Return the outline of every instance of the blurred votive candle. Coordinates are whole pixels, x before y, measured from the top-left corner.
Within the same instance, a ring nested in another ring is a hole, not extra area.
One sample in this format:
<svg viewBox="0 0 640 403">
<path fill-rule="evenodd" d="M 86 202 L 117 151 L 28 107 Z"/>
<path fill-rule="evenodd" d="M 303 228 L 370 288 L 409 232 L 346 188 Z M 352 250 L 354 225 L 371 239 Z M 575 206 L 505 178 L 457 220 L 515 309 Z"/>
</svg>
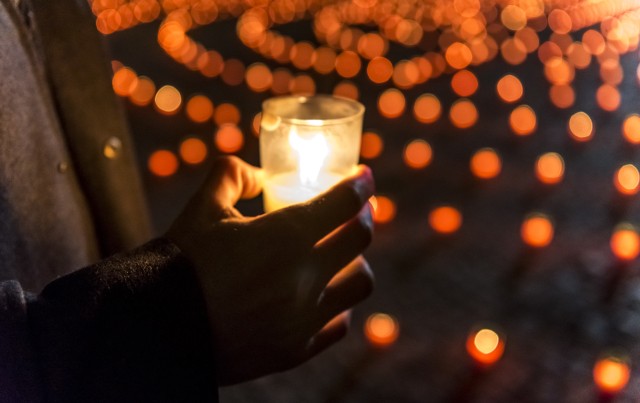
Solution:
<svg viewBox="0 0 640 403">
<path fill-rule="evenodd" d="M 268 99 L 263 104 L 260 131 L 260 157 L 265 176 L 264 191 L 264 210 L 270 212 L 297 203 L 306 201 L 327 190 L 345 177 L 354 172 L 359 157 L 364 106 L 353 100 L 325 95 L 314 96 L 287 96 Z"/>
</svg>

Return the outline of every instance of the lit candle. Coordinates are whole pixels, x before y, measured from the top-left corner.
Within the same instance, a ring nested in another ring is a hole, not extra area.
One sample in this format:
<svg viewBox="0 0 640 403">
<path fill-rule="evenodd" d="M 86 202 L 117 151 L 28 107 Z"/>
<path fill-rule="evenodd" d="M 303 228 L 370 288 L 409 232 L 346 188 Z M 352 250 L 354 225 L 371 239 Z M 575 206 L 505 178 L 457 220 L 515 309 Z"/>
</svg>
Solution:
<svg viewBox="0 0 640 403">
<path fill-rule="evenodd" d="M 264 102 L 260 136 L 261 163 L 265 173 L 264 194 L 264 203 L 265 211 L 270 212 L 297 203 L 304 202 L 325 191 L 351 173 L 356 166 L 360 151 L 360 142 L 364 107 L 356 101 L 340 98 L 320 95 L 311 97 L 300 97 L 294 96 L 273 98 Z"/>
</svg>

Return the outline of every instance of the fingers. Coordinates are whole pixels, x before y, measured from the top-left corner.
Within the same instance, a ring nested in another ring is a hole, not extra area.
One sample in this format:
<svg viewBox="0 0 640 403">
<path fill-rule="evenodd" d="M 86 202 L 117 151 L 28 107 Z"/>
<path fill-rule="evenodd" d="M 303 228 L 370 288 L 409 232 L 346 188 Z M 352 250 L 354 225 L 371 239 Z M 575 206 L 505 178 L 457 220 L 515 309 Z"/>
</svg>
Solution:
<svg viewBox="0 0 640 403">
<path fill-rule="evenodd" d="M 311 339 L 307 345 L 305 360 L 309 359 L 323 351 L 341 339 L 347 334 L 350 323 L 351 317 L 350 311 L 345 311 L 332 319 Z"/>
<path fill-rule="evenodd" d="M 368 297 L 373 290 L 374 284 L 374 276 L 366 260 L 362 257 L 358 257 L 334 277 L 322 293 L 318 301 L 318 308 L 320 311 L 320 320 L 322 323 L 338 314 L 352 307 Z"/>
<path fill-rule="evenodd" d="M 234 156 L 226 156 L 215 160 L 209 175 L 200 191 L 201 201 L 211 208 L 213 213 L 225 213 L 232 209 L 235 204 L 241 199 L 256 197 L 262 191 L 262 171 Z"/>
<path fill-rule="evenodd" d="M 312 245 L 353 217 L 359 212 L 373 194 L 374 190 L 374 184 L 371 172 L 368 167 L 361 165 L 353 176 L 348 177 L 334 186 L 326 192 L 305 203 L 294 205 L 275 212 L 268 215 L 270 219 L 280 220 L 284 222 L 296 223 L 295 227 L 300 229 L 298 236 L 305 237 Z"/>
<path fill-rule="evenodd" d="M 367 202 L 358 215 L 339 228 L 319 242 L 314 248 L 312 257 L 318 268 L 319 266 L 320 283 L 323 288 L 337 272 L 352 261 L 365 250 L 367 246 L 371 243 L 373 234 L 373 224 L 371 208 Z"/>
</svg>

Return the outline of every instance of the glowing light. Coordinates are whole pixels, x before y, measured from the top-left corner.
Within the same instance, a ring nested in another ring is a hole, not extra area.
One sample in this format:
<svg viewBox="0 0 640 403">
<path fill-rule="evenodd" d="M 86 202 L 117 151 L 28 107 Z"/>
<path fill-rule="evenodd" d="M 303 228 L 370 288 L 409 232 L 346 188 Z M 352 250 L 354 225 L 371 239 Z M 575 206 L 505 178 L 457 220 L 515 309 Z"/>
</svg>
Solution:
<svg viewBox="0 0 640 403">
<path fill-rule="evenodd" d="M 622 132 L 624 137 L 629 143 L 634 144 L 640 144 L 640 115 L 636 114 L 632 114 L 627 116 L 623 122 L 622 127 Z"/>
<path fill-rule="evenodd" d="M 406 89 L 410 88 L 416 84 L 420 76 L 420 73 L 418 68 L 414 62 L 409 60 L 400 60 L 396 65 L 392 77 L 394 83 L 397 87 L 402 89 Z"/>
<path fill-rule="evenodd" d="M 588 29 L 590 30 L 585 31 L 582 37 L 582 42 L 584 43 L 586 50 L 590 52 L 593 55 L 599 55 L 604 52 L 606 43 L 604 38 L 601 33 L 592 29 Z"/>
<path fill-rule="evenodd" d="M 135 87 L 131 92 L 129 96 L 132 103 L 139 106 L 145 106 L 150 104 L 153 100 L 156 92 L 156 88 L 154 82 L 149 78 L 144 76 L 140 76 Z"/>
<path fill-rule="evenodd" d="M 236 86 L 240 85 L 244 81 L 245 71 L 245 66 L 243 62 L 237 59 L 227 59 L 224 63 L 221 75 L 220 76 L 225 84 L 232 86 Z"/>
<path fill-rule="evenodd" d="M 566 34 L 570 32 L 572 28 L 572 22 L 571 18 L 567 12 L 558 8 L 551 11 L 548 16 L 548 24 L 552 31 L 559 34 Z"/>
<path fill-rule="evenodd" d="M 478 87 L 478 81 L 476 77 L 473 73 L 468 70 L 461 70 L 454 74 L 451 81 L 451 86 L 454 92 L 458 95 L 463 97 L 467 97 L 473 95 L 477 91 Z"/>
<path fill-rule="evenodd" d="M 511 103 L 518 101 L 522 97 L 523 93 L 523 87 L 521 82 L 515 75 L 507 74 L 500 79 L 496 85 L 496 89 L 501 99 L 506 102 Z"/>
<path fill-rule="evenodd" d="M 570 117 L 568 126 L 570 135 L 577 141 L 582 142 L 588 141 L 592 138 L 594 130 L 593 124 L 591 118 L 584 112 L 577 112 Z"/>
<path fill-rule="evenodd" d="M 615 87 L 611 85 L 607 84 L 602 84 L 598 89 L 596 93 L 596 100 L 600 108 L 606 111 L 612 112 L 618 109 L 620 105 L 621 101 L 621 96 L 619 90 Z"/>
<path fill-rule="evenodd" d="M 458 231 L 462 224 L 462 215 L 459 210 L 451 206 L 441 206 L 434 209 L 430 212 L 428 220 L 430 225 L 433 229 L 435 231 L 442 234 L 451 234 Z"/>
<path fill-rule="evenodd" d="M 235 105 L 228 103 L 222 103 L 215 109 L 214 114 L 214 120 L 216 124 L 220 126 L 224 124 L 229 123 L 236 125 L 239 124 L 241 117 L 239 109 Z"/>
<path fill-rule="evenodd" d="M 378 99 L 378 109 L 381 115 L 388 118 L 396 118 L 400 116 L 404 113 L 405 107 L 406 102 L 403 93 L 396 89 L 388 89 L 382 93 Z"/>
<path fill-rule="evenodd" d="M 394 343 L 397 339 L 399 335 L 399 326 L 397 320 L 389 314 L 377 313 L 369 316 L 365 324 L 365 333 L 366 337 L 371 344 L 377 347 L 385 347 Z"/>
<path fill-rule="evenodd" d="M 198 164 L 202 162 L 206 159 L 207 153 L 207 148 L 204 142 L 197 138 L 188 138 L 183 141 L 180 146 L 179 153 L 183 161 L 189 164 Z"/>
<path fill-rule="evenodd" d="M 259 136 L 262 117 L 262 113 L 260 112 L 256 114 L 252 120 L 252 131 L 255 136 Z"/>
<path fill-rule="evenodd" d="M 266 91 L 271 87 L 273 80 L 273 76 L 270 70 L 267 66 L 262 63 L 254 63 L 248 67 L 245 74 L 246 76 L 245 80 L 248 87 L 252 90 L 256 92 L 262 92 Z"/>
<path fill-rule="evenodd" d="M 591 55 L 583 44 L 579 42 L 574 42 L 568 47 L 567 51 L 567 55 L 568 59 L 575 68 L 580 69 L 586 69 L 590 65 L 591 61 Z"/>
<path fill-rule="evenodd" d="M 575 100 L 575 92 L 570 85 L 552 85 L 549 91 L 549 97 L 551 101 L 555 106 L 559 108 L 564 109 L 570 108 L 574 104 Z"/>
<path fill-rule="evenodd" d="M 416 120 L 422 123 L 432 123 L 438 120 L 441 114 L 441 106 L 440 102 L 436 96 L 432 94 L 422 94 L 415 101 L 413 110 L 414 116 Z"/>
<path fill-rule="evenodd" d="M 321 74 L 329 74 L 334 70 L 336 61 L 336 54 L 334 50 L 330 48 L 326 47 L 319 47 L 315 52 L 314 63 L 313 67 L 315 71 Z"/>
<path fill-rule="evenodd" d="M 545 215 L 539 213 L 535 213 L 528 216 L 523 222 L 521 228 L 521 236 L 523 240 L 527 245 L 538 248 L 544 247 L 550 244 L 554 235 L 554 228 L 550 219 Z"/>
<path fill-rule="evenodd" d="M 346 78 L 350 78 L 356 76 L 359 72 L 361 68 L 361 61 L 359 57 L 355 52 L 349 51 L 345 51 L 337 56 L 335 68 L 337 73 L 341 76 Z"/>
<path fill-rule="evenodd" d="M 360 152 L 362 157 L 368 159 L 374 159 L 378 157 L 383 151 L 384 145 L 382 138 L 378 134 L 371 132 L 364 132 L 362 136 L 361 143 L 361 150 Z"/>
<path fill-rule="evenodd" d="M 308 69 L 314 64 L 316 55 L 315 54 L 313 45 L 307 42 L 300 42 L 295 44 L 294 44 L 290 51 L 290 58 L 293 65 L 299 69 L 304 70 Z"/>
<path fill-rule="evenodd" d="M 281 95 L 289 92 L 289 87 L 292 80 L 292 75 L 287 69 L 279 68 L 273 71 L 273 80 L 271 90 L 275 95 Z"/>
<path fill-rule="evenodd" d="M 355 100 L 359 99 L 359 91 L 357 86 L 352 82 L 345 80 L 336 85 L 333 91 L 333 95 L 347 98 Z"/>
<path fill-rule="evenodd" d="M 289 143 L 298 156 L 298 170 L 300 178 L 302 184 L 309 185 L 316 183 L 319 174 L 329 153 L 329 147 L 326 138 L 320 133 L 314 133 L 310 136 L 300 137 L 294 127 L 292 127 L 289 136 Z"/>
<path fill-rule="evenodd" d="M 628 224 L 623 224 L 616 227 L 611 237 L 610 246 L 613 253 L 618 259 L 625 261 L 630 261 L 636 259 L 640 253 L 640 237 L 634 227 Z"/>
<path fill-rule="evenodd" d="M 244 138 L 241 131 L 236 125 L 229 123 L 225 123 L 219 127 L 214 136 L 214 143 L 219 150 L 225 153 L 233 153 L 239 151 L 244 144 Z"/>
<path fill-rule="evenodd" d="M 453 103 L 449 112 L 449 117 L 453 125 L 459 128 L 468 128 L 473 126 L 477 122 L 478 118 L 478 112 L 474 104 L 470 100 L 466 99 L 459 99 Z"/>
<path fill-rule="evenodd" d="M 518 6 L 512 5 L 508 5 L 501 11 L 501 20 L 504 26 L 513 31 L 517 31 L 525 27 L 527 20 L 527 16 L 524 10 Z"/>
<path fill-rule="evenodd" d="M 632 164 L 626 164 L 617 170 L 614 176 L 614 183 L 617 190 L 621 193 L 627 195 L 633 195 L 637 193 L 640 189 L 640 174 L 637 168 Z"/>
<path fill-rule="evenodd" d="M 391 62 L 387 58 L 383 57 L 377 57 L 368 62 L 367 69 L 367 75 L 371 81 L 378 84 L 386 82 L 391 79 L 394 70 Z"/>
<path fill-rule="evenodd" d="M 469 355 L 479 364 L 485 366 L 491 365 L 498 361 L 504 353 L 505 343 L 494 330 L 484 328 L 476 332 L 472 332 L 469 336 L 466 343 L 466 348 Z"/>
<path fill-rule="evenodd" d="M 593 373 L 594 382 L 599 389 L 605 393 L 616 394 L 625 388 L 630 378 L 630 368 L 627 362 L 617 357 L 608 357 L 598 360 L 594 366 Z"/>
<path fill-rule="evenodd" d="M 536 176 L 540 182 L 547 184 L 555 184 L 561 182 L 564 176 L 564 160 L 558 153 L 550 152 L 542 155 L 536 160 L 535 170 Z"/>
<path fill-rule="evenodd" d="M 166 150 L 157 150 L 151 154 L 148 160 L 148 168 L 152 174 L 162 177 L 167 177 L 173 175 L 177 171 L 178 167 L 178 160 L 174 153 L 170 151 Z"/>
<path fill-rule="evenodd" d="M 496 151 L 490 148 L 483 148 L 474 153 L 470 161 L 470 168 L 472 173 L 477 177 L 483 179 L 488 179 L 496 177 L 500 172 L 502 167 L 502 163 L 500 158 Z"/>
<path fill-rule="evenodd" d="M 193 121 L 198 123 L 202 123 L 207 121 L 211 119 L 213 114 L 213 104 L 209 98 L 203 95 L 195 95 L 189 99 L 186 105 L 186 112 L 189 119 Z"/>
<path fill-rule="evenodd" d="M 470 49 L 464 44 L 460 42 L 455 42 L 446 49 L 445 58 L 448 64 L 452 67 L 456 69 L 463 69 L 467 67 L 472 61 L 473 55 Z"/>
<path fill-rule="evenodd" d="M 394 202 L 389 198 L 384 196 L 372 196 L 370 202 L 373 208 L 373 218 L 374 222 L 381 224 L 387 223 L 391 221 L 395 218 L 396 212 L 396 206 Z"/>
<path fill-rule="evenodd" d="M 545 61 L 544 72 L 546 77 L 552 84 L 561 85 L 565 85 L 571 83 L 573 80 L 575 75 L 575 71 L 572 65 L 571 65 L 565 60 L 559 57 L 552 57 L 546 63 Z"/>
<path fill-rule="evenodd" d="M 513 110 L 510 115 L 509 122 L 511 128 L 514 133 L 520 136 L 526 136 L 532 134 L 536 130 L 537 124 L 537 120 L 535 112 L 527 105 L 520 105 Z"/>
<path fill-rule="evenodd" d="M 523 43 L 519 39 L 515 38 L 507 38 L 500 46 L 501 55 L 506 62 L 512 65 L 518 65 L 522 63 L 526 60 L 527 53 L 527 49 Z"/>
<path fill-rule="evenodd" d="M 315 81 L 309 75 L 301 74 L 292 79 L 289 84 L 289 90 L 292 94 L 305 95 L 312 95 L 315 93 L 316 89 Z"/>
<path fill-rule="evenodd" d="M 432 157 L 432 150 L 430 145 L 425 141 L 420 139 L 416 139 L 407 144 L 404 150 L 403 158 L 406 165 L 414 169 L 420 169 L 424 168 L 430 164 Z"/>
<path fill-rule="evenodd" d="M 136 87 L 138 83 L 138 78 L 136 74 L 131 68 L 123 67 L 116 71 L 112 79 L 112 86 L 116 94 L 123 97 L 129 96 L 133 91 Z"/>
<path fill-rule="evenodd" d="M 178 111 L 181 105 L 182 101 L 182 97 L 179 91 L 174 87 L 169 85 L 165 85 L 159 89 L 155 96 L 155 104 L 157 108 L 161 113 L 169 115 L 174 114 Z"/>
</svg>

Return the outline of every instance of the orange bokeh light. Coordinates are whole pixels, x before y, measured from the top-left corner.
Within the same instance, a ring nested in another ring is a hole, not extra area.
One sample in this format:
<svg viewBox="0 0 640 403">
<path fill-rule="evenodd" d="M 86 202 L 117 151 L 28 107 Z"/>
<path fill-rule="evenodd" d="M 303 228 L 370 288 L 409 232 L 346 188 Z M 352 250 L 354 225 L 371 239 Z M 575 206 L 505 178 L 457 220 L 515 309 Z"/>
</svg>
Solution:
<svg viewBox="0 0 640 403">
<path fill-rule="evenodd" d="M 227 123 L 220 126 L 216 132 L 214 138 L 214 143 L 219 150 L 225 153 L 233 153 L 239 151 L 244 144 L 244 138 L 240 129 L 235 124 Z"/>
<path fill-rule="evenodd" d="M 549 152 L 540 156 L 536 161 L 535 170 L 536 176 L 540 182 L 547 184 L 555 184 L 563 180 L 565 170 L 564 161 L 560 154 L 553 152 Z"/>
<path fill-rule="evenodd" d="M 356 76 L 359 72 L 361 68 L 361 61 L 359 56 L 355 52 L 349 51 L 345 51 L 336 57 L 335 67 L 337 73 L 341 76 L 346 78 L 350 78 Z"/>
<path fill-rule="evenodd" d="M 475 362 L 483 366 L 488 366 L 497 362 L 503 355 L 505 347 L 505 342 L 496 332 L 490 329 L 482 329 L 476 332 L 472 332 L 467 339 L 466 344 L 466 349 L 468 353 Z"/>
<path fill-rule="evenodd" d="M 619 90 L 615 87 L 609 84 L 602 84 L 598 89 L 596 93 L 596 100 L 600 108 L 606 111 L 612 112 L 618 109 L 620 105 L 621 101 L 621 96 Z"/>
<path fill-rule="evenodd" d="M 334 95 L 351 99 L 356 100 L 359 98 L 359 92 L 358 88 L 355 83 L 345 80 L 335 85 L 333 92 Z"/>
<path fill-rule="evenodd" d="M 180 146 L 179 151 L 180 156 L 185 163 L 192 164 L 199 164 L 205 160 L 208 152 L 205 143 L 201 140 L 197 138 L 188 138 L 183 141 Z"/>
<path fill-rule="evenodd" d="M 423 94 L 417 98 L 414 104 L 413 112 L 415 119 L 422 123 L 432 123 L 438 120 L 441 115 L 442 108 L 440 102 L 436 96 L 432 94 Z"/>
<path fill-rule="evenodd" d="M 370 159 L 374 159 L 378 157 L 383 151 L 384 145 L 382 138 L 378 134 L 371 132 L 364 132 L 362 136 L 361 143 L 361 147 L 360 154 L 363 158 Z"/>
<path fill-rule="evenodd" d="M 617 258 L 624 261 L 628 261 L 636 259 L 640 253 L 640 237 L 634 227 L 628 224 L 622 224 L 615 229 L 610 240 L 610 246 L 613 253 Z"/>
<path fill-rule="evenodd" d="M 268 90 L 271 86 L 273 82 L 273 76 L 269 68 L 265 64 L 261 63 L 254 63 L 248 67 L 245 73 L 245 80 L 248 87 L 252 90 L 256 92 L 263 92 Z"/>
<path fill-rule="evenodd" d="M 471 62 L 473 58 L 473 55 L 469 47 L 464 44 L 460 42 L 454 42 L 446 49 L 445 54 L 445 58 L 448 64 L 452 67 L 456 69 L 463 69 L 467 67 Z"/>
<path fill-rule="evenodd" d="M 633 195 L 637 193 L 640 189 L 640 174 L 637 168 L 632 164 L 626 164 L 617 170 L 614 176 L 614 184 L 618 192 L 622 194 L 629 195 Z"/>
<path fill-rule="evenodd" d="M 550 244 L 554 235 L 554 228 L 550 219 L 546 215 L 535 213 L 526 218 L 523 222 L 521 228 L 521 236 L 523 240 L 527 245 L 538 248 L 544 247 Z"/>
<path fill-rule="evenodd" d="M 432 150 L 430 144 L 421 139 L 417 139 L 408 143 L 405 147 L 403 155 L 404 161 L 406 165 L 414 169 L 422 169 L 429 165 L 432 159 Z"/>
<path fill-rule="evenodd" d="M 466 99 L 459 99 L 453 103 L 449 112 L 449 117 L 453 125 L 459 128 L 468 128 L 473 126 L 477 122 L 478 118 L 478 112 L 474 104 L 470 100 Z"/>
<path fill-rule="evenodd" d="M 370 198 L 370 202 L 373 209 L 373 218 L 374 222 L 382 224 L 387 223 L 391 221 L 395 218 L 396 212 L 396 207 L 395 203 L 390 198 L 383 196 L 373 196 Z"/>
<path fill-rule="evenodd" d="M 392 63 L 385 57 L 376 57 L 369 61 L 367 65 L 367 75 L 372 82 L 380 84 L 386 82 L 391 79 L 393 74 L 394 70 Z"/>
<path fill-rule="evenodd" d="M 588 141 L 592 138 L 594 131 L 593 123 L 590 117 L 584 112 L 580 111 L 573 114 L 570 118 L 568 125 L 569 132 L 572 137 L 577 141 L 583 142 Z"/>
<path fill-rule="evenodd" d="M 597 361 L 593 369 L 593 375 L 594 381 L 599 390 L 606 393 L 613 394 L 617 393 L 626 387 L 630 378 L 631 369 L 625 360 L 615 357 L 606 357 Z"/>
<path fill-rule="evenodd" d="M 479 149 L 471 158 L 470 163 L 470 169 L 474 176 L 483 179 L 488 179 L 496 177 L 501 172 L 502 164 L 500 157 L 495 150 L 488 148 Z"/>
<path fill-rule="evenodd" d="M 130 95 L 136 87 L 138 83 L 138 78 L 135 72 L 131 69 L 126 67 L 122 67 L 115 72 L 112 79 L 112 86 L 115 93 L 120 96 L 124 97 Z"/>
<path fill-rule="evenodd" d="M 459 210 L 451 206 L 441 206 L 434 209 L 430 212 L 428 220 L 430 225 L 433 229 L 435 231 L 442 234 L 452 234 L 459 230 L 462 224 L 462 215 Z"/>
<path fill-rule="evenodd" d="M 535 112 L 527 105 L 520 105 L 513 110 L 510 115 L 509 119 L 509 123 L 511 128 L 514 133 L 520 136 L 526 136 L 532 134 L 536 130 L 537 124 L 537 120 Z"/>
<path fill-rule="evenodd" d="M 381 115 L 388 118 L 396 118 L 402 115 L 405 109 L 406 102 L 403 93 L 396 89 L 391 88 L 387 90 L 382 93 L 378 99 L 378 109 Z"/>
<path fill-rule="evenodd" d="M 571 107 L 575 102 L 575 92 L 571 85 L 552 85 L 549 91 L 549 97 L 551 101 L 557 108 L 566 109 Z"/>
<path fill-rule="evenodd" d="M 178 160 L 176 156 L 173 152 L 166 150 L 157 150 L 151 154 L 148 160 L 148 168 L 152 174 L 162 177 L 167 177 L 173 175 L 177 171 L 178 167 Z"/>
<path fill-rule="evenodd" d="M 467 97 L 473 95 L 477 91 L 478 87 L 478 81 L 476 77 L 473 73 L 468 70 L 461 70 L 454 74 L 451 81 L 451 86 L 454 92 L 458 95 L 463 97 Z"/>
<path fill-rule="evenodd" d="M 631 114 L 624 119 L 622 126 L 622 132 L 624 137 L 629 143 L 636 144 L 640 144 L 640 115 L 636 114 Z"/>
<path fill-rule="evenodd" d="M 186 105 L 186 112 L 189 119 L 193 121 L 198 123 L 202 123 L 207 121 L 211 119 L 213 114 L 214 108 L 213 104 L 209 98 L 203 95 L 195 95 L 190 98 Z"/>
<path fill-rule="evenodd" d="M 523 86 L 520 80 L 516 76 L 509 74 L 507 74 L 500 79 L 496 85 L 496 89 L 499 96 L 502 100 L 506 102 L 511 103 L 515 102 L 521 98 L 523 94 Z"/>
<path fill-rule="evenodd" d="M 364 332 L 367 339 L 371 344 L 377 347 L 385 347 L 394 343 L 399 336 L 399 325 L 396 319 L 390 315 L 382 313 L 376 313 L 369 316 L 365 324 Z"/>
<path fill-rule="evenodd" d="M 228 103 L 222 103 L 215 109 L 214 116 L 214 120 L 216 124 L 220 126 L 224 124 L 229 123 L 236 125 L 240 122 L 241 117 L 239 109 L 235 105 Z"/>
<path fill-rule="evenodd" d="M 565 11 L 559 8 L 556 8 L 549 13 L 548 18 L 548 24 L 552 31 L 559 34 L 566 34 L 570 32 L 572 28 L 572 23 L 571 16 Z"/>
<path fill-rule="evenodd" d="M 141 76 L 138 79 L 134 89 L 130 92 L 129 98 L 132 103 L 139 106 L 145 106 L 150 104 L 153 100 L 156 92 L 156 88 L 154 82 L 147 77 Z"/>
<path fill-rule="evenodd" d="M 237 86 L 243 83 L 245 72 L 245 66 L 243 62 L 237 59 L 228 59 L 223 63 L 223 68 L 221 74 L 221 79 L 228 85 L 233 86 Z"/>
</svg>

